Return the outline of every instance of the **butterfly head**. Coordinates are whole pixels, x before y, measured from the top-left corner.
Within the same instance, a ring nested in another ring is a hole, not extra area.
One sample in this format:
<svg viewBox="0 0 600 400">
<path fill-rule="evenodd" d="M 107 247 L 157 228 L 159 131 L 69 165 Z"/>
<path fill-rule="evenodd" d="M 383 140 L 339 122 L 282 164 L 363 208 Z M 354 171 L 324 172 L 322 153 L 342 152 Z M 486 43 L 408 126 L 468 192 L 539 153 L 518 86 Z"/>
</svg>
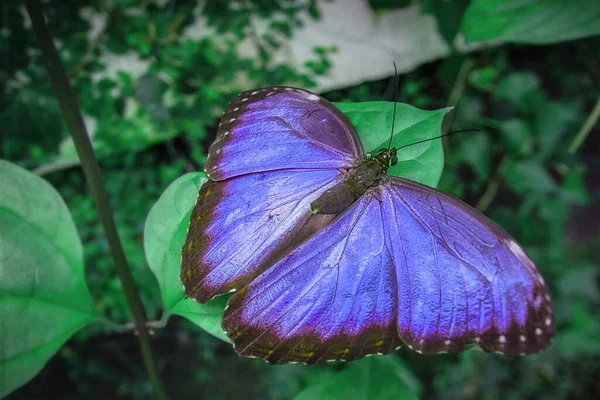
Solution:
<svg viewBox="0 0 600 400">
<path fill-rule="evenodd" d="M 388 149 L 384 148 L 378 151 L 377 155 L 373 157 L 372 153 L 368 153 L 366 156 L 366 160 L 374 160 L 386 171 L 392 166 L 396 165 L 398 161 L 397 155 L 396 154 L 397 152 L 395 148 Z"/>
</svg>

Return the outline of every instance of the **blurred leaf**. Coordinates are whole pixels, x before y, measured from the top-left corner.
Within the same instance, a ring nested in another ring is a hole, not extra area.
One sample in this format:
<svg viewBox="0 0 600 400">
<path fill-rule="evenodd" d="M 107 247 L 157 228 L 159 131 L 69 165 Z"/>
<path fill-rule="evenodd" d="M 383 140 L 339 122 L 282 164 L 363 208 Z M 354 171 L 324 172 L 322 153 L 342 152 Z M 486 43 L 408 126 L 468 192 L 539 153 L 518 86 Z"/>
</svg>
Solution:
<svg viewBox="0 0 600 400">
<path fill-rule="evenodd" d="M 393 355 L 383 357 L 377 356 L 367 358 L 348 364 L 345 369 L 335 375 L 327 381 L 310 386 L 297 395 L 293 400 L 332 399 L 346 399 L 350 400 L 357 399 L 363 400 L 406 399 L 419 399 L 422 391 L 421 384 L 400 359 Z"/>
<path fill-rule="evenodd" d="M 531 160 L 516 162 L 510 165 L 506 174 L 508 186 L 517 193 L 524 195 L 530 194 L 530 192 L 539 193 L 548 193 L 553 192 L 556 188 L 556 184 L 550 175 L 546 170 L 543 165 Z"/>
<path fill-rule="evenodd" d="M 473 0 L 466 11 L 461 28 L 468 42 L 492 40 L 503 40 L 521 43 L 546 44 L 582 38 L 600 34 L 600 8 L 596 0 Z"/>
<path fill-rule="evenodd" d="M 536 157 L 541 160 L 545 160 L 549 158 L 558 146 L 567 147 L 567 144 L 562 143 L 561 138 L 568 133 L 568 128 L 578 120 L 578 106 L 575 104 L 567 104 L 560 102 L 547 102 L 544 106 L 539 108 L 535 116 L 534 125 L 534 130 L 538 138 L 539 148 Z"/>
<path fill-rule="evenodd" d="M 339 108 L 344 112 L 357 129 L 365 152 L 375 152 L 381 148 L 387 148 L 391 131 L 394 103 L 388 102 L 363 102 L 359 103 L 334 103 Z M 436 139 L 398 149 L 398 164 L 388 170 L 389 175 L 403 177 L 433 187 L 437 186 L 443 167 L 443 150 L 440 139 Z M 452 108 L 445 108 L 433 111 L 427 111 L 418 109 L 406 104 L 396 103 L 396 119 L 391 147 L 399 147 L 415 143 L 421 140 L 430 139 L 440 135 L 441 124 L 444 117 Z"/>
<path fill-rule="evenodd" d="M 586 355 L 600 355 L 600 322 L 597 317 L 590 313 L 586 304 L 582 302 L 577 302 L 573 308 L 573 320 L 571 326 L 567 329 L 559 330 L 555 345 L 559 352 L 566 358 L 570 359 Z"/>
<path fill-rule="evenodd" d="M 475 69 L 469 74 L 468 80 L 471 85 L 477 89 L 486 92 L 492 92 L 495 86 L 498 75 L 498 69 L 493 66 L 486 66 L 486 67 Z"/>
<path fill-rule="evenodd" d="M 434 15 L 437 21 L 439 31 L 448 45 L 452 47 L 454 42 L 454 39 L 460 28 L 460 24 L 464 13 L 469 3 L 469 0 L 456 0 L 452 1 L 436 0 L 425 0 L 422 5 L 422 12 Z"/>
<path fill-rule="evenodd" d="M 600 302 L 600 290 L 598 286 L 599 270 L 597 265 L 590 264 L 586 266 L 568 270 L 561 278 L 558 282 L 558 288 L 562 296 L 568 298 L 578 298 L 587 302 Z"/>
<path fill-rule="evenodd" d="M 461 160 L 472 168 L 478 178 L 479 181 L 485 181 L 490 178 L 493 160 L 493 143 L 490 137 L 484 133 L 476 133 L 466 137 L 460 142 L 460 146 L 458 150 Z"/>
<path fill-rule="evenodd" d="M 560 193 L 561 197 L 569 202 L 582 206 L 588 204 L 592 200 L 587 188 L 581 172 L 577 171 L 571 170 L 564 179 L 562 185 L 562 189 Z"/>
<path fill-rule="evenodd" d="M 544 98 L 540 99 L 543 93 L 540 89 L 540 82 L 539 78 L 536 74 L 529 72 L 515 72 L 505 77 L 499 82 L 497 87 L 493 94 L 495 99 L 505 101 L 514 106 L 519 112 L 526 113 L 531 113 L 535 111 L 537 106 Z"/>
<path fill-rule="evenodd" d="M 0 160 L 0 174 L 2 190 L 0 197 L 0 310 L 0 396 L 4 396 L 22 385 L 35 376 L 56 351 L 76 332 L 89 323 L 100 319 L 85 283 L 82 246 L 70 214 L 62 199 L 53 187 L 44 180 L 13 164 Z"/>
<path fill-rule="evenodd" d="M 531 154 L 533 147 L 533 139 L 531 130 L 527 123 L 522 119 L 513 118 L 508 120 L 502 121 L 500 128 L 502 135 L 502 141 L 508 152 L 513 155 L 523 157 Z"/>
<path fill-rule="evenodd" d="M 146 222 L 144 236 L 144 246 L 148 263 L 159 283 L 163 300 L 165 317 L 173 313 L 183 316 L 213 335 L 225 341 L 230 341 L 220 327 L 220 322 L 226 301 L 222 296 L 205 304 L 200 304 L 190 298 L 185 298 L 183 286 L 179 278 L 181 269 L 181 249 L 185 242 L 190 218 L 200 187 L 207 179 L 204 173 L 189 173 L 175 180 L 163 193 L 150 212 Z"/>
</svg>

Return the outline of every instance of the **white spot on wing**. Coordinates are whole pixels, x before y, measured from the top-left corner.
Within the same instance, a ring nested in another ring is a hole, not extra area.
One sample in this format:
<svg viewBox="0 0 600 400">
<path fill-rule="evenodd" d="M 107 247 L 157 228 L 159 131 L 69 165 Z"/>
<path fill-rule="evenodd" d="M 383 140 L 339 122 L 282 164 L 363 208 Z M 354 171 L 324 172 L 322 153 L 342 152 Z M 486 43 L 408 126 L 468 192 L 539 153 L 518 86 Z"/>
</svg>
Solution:
<svg viewBox="0 0 600 400">
<path fill-rule="evenodd" d="M 536 327 L 535 334 L 539 336 L 542 335 L 543 331 L 538 327 L 537 329 Z"/>
<path fill-rule="evenodd" d="M 529 267 L 534 269 L 535 268 L 533 263 L 523 250 L 520 245 L 519 245 L 513 240 L 507 240 L 506 242 L 509 248 L 518 259 L 523 262 Z"/>
<path fill-rule="evenodd" d="M 550 318 L 546 318 L 545 320 L 545 324 L 546 326 L 550 326 L 551 324 L 551 320 Z"/>
<path fill-rule="evenodd" d="M 316 101 L 320 100 L 320 97 L 314 94 L 306 92 L 300 92 L 305 98 L 312 101 Z"/>
<path fill-rule="evenodd" d="M 505 335 L 500 335 L 499 338 L 499 342 L 503 344 L 504 343 L 506 343 L 506 339 Z"/>
</svg>

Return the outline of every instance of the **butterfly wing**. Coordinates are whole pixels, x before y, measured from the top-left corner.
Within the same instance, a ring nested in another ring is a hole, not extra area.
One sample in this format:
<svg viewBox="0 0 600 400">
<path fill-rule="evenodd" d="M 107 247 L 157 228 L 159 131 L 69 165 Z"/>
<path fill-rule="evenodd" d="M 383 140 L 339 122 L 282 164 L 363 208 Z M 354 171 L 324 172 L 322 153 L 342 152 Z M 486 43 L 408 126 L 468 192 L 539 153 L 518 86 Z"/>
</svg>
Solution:
<svg viewBox="0 0 600 400">
<path fill-rule="evenodd" d="M 306 227 L 316 231 L 326 223 L 306 223 L 316 219 L 311 216 L 310 204 L 324 191 L 341 181 L 344 169 L 351 167 L 364 156 L 358 137 L 352 125 L 341 112 L 324 99 L 304 90 L 285 87 L 275 87 L 243 93 L 232 101 L 222 118 L 216 141 L 210 147 L 206 171 L 211 180 L 203 185 L 191 218 L 186 242 L 182 251 L 182 270 L 181 277 L 187 295 L 204 302 L 242 286 L 274 261 L 291 242 L 300 230 L 304 229 L 303 235 L 310 235 Z"/>
<path fill-rule="evenodd" d="M 222 324 L 240 355 L 260 357 L 272 363 L 299 362 L 313 363 L 336 359 L 354 360 L 373 353 L 390 353 L 404 342 L 419 352 L 459 352 L 472 345 L 510 355 L 533 353 L 547 347 L 556 332 L 549 292 L 541 276 L 529 258 L 508 234 L 470 207 L 456 199 L 423 185 L 397 178 L 386 178 L 387 182 L 368 192 L 324 229 L 300 245 L 230 299 Z"/>
<path fill-rule="evenodd" d="M 401 345 L 396 328 L 397 309 L 396 276 L 382 223 L 382 210 L 376 192 L 363 196 L 322 231 L 306 241 L 232 297 L 224 314 L 222 326 L 234 343 L 236 351 L 242 355 L 260 357 L 271 363 L 299 362 L 312 363 L 341 359 L 354 360 L 373 353 L 387 354 Z"/>
<path fill-rule="evenodd" d="M 242 93 L 232 101 L 221 120 L 216 139 L 210 148 L 206 166 L 206 173 L 212 180 L 221 180 L 245 174 L 284 169 L 321 169 L 350 168 L 358 161 L 363 159 L 362 145 L 352 124 L 341 112 L 325 99 L 305 90 L 289 87 L 270 87 Z"/>
<path fill-rule="evenodd" d="M 468 205 L 446 194 L 411 181 L 390 177 L 380 186 L 385 230 L 396 270 L 398 301 L 398 333 L 403 342 L 420 352 L 458 352 L 471 345 L 477 345 L 487 352 L 495 351 L 510 355 L 534 353 L 548 347 L 555 333 L 553 310 L 548 288 L 538 270 L 520 246 L 503 230 Z"/>
</svg>

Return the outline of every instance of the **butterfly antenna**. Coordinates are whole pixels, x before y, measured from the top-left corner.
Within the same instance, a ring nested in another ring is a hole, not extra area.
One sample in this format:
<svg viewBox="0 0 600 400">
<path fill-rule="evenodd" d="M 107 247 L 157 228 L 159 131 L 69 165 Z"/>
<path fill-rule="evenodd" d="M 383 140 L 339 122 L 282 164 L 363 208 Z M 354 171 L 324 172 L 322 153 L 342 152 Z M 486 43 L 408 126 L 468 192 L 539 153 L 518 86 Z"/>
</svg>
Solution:
<svg viewBox="0 0 600 400">
<path fill-rule="evenodd" d="M 460 133 L 471 132 L 482 132 L 482 130 L 480 129 L 464 129 L 466 130 L 461 130 L 450 132 L 449 133 L 434 137 L 422 140 L 405 145 L 398 147 L 397 150 L 414 145 L 425 142 L 449 136 Z"/>
<path fill-rule="evenodd" d="M 391 147 L 393 137 L 394 129 L 396 114 L 397 99 L 398 91 L 399 80 L 397 71 L 397 67 L 395 61 L 393 61 L 394 71 L 394 78 L 396 82 L 392 101 L 394 102 L 393 109 L 393 115 L 392 124 L 389 142 L 388 145 L 388 151 Z"/>
</svg>

